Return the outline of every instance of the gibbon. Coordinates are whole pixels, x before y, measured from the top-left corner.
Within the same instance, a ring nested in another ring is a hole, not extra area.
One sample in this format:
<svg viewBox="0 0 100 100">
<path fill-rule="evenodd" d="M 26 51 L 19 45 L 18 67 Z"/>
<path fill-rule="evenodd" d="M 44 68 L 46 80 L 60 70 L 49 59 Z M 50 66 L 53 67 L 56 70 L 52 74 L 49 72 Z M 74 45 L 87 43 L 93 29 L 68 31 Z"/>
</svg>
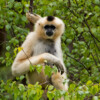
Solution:
<svg viewBox="0 0 100 100">
<path fill-rule="evenodd" d="M 24 74 L 28 75 L 27 76 L 27 79 L 30 84 L 35 84 L 36 82 L 43 83 L 44 83 L 46 84 L 42 84 L 43 89 L 44 88 L 50 83 L 46 83 L 44 82 L 52 80 L 51 81 L 51 82 L 56 89 L 64 90 L 67 91 L 68 89 L 68 83 L 63 84 L 65 79 L 66 80 L 67 80 L 66 69 L 63 60 L 63 58 L 61 46 L 61 37 L 64 32 L 65 27 L 63 21 L 60 19 L 56 17 L 52 16 L 42 17 L 38 15 L 27 13 L 26 16 L 29 21 L 36 24 L 35 25 L 34 32 L 30 32 L 26 38 L 26 39 L 22 45 L 23 50 L 20 51 L 17 55 L 13 63 L 12 68 L 12 73 L 14 76 L 18 76 Z M 43 66 L 42 72 L 39 73 L 35 70 L 31 72 L 30 71 L 30 61 L 32 65 L 40 64 L 44 64 L 45 59 L 49 64 L 53 64 L 57 66 L 58 70 L 58 72 L 52 74 L 51 78 L 45 75 L 44 71 L 44 67 L 46 66 Z"/>
</svg>

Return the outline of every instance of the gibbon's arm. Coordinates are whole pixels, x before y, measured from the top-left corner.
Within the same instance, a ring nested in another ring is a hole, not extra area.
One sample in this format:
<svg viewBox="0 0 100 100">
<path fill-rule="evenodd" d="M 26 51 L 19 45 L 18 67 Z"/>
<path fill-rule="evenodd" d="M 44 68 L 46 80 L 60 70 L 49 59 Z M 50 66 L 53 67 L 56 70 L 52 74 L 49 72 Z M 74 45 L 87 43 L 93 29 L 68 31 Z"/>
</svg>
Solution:
<svg viewBox="0 0 100 100">
<path fill-rule="evenodd" d="M 18 76 L 24 74 L 25 74 L 29 71 L 30 67 L 29 69 L 30 65 L 30 61 L 32 65 L 44 63 L 45 59 L 46 60 L 51 63 L 55 63 L 54 64 L 59 66 L 59 68 L 60 66 L 63 71 L 63 67 L 59 59 L 56 57 L 48 53 L 43 53 L 43 54 L 36 56 L 30 57 L 29 60 L 27 59 L 21 61 L 17 59 L 16 61 L 16 58 L 12 66 L 12 73 L 14 76 Z"/>
<path fill-rule="evenodd" d="M 32 65 L 44 63 L 45 59 L 46 60 L 51 63 L 55 64 L 58 68 L 58 69 L 61 68 L 59 69 L 64 70 L 63 67 L 63 65 L 59 59 L 53 55 L 48 53 L 44 53 L 40 55 L 36 56 L 32 56 L 31 58 L 32 50 L 32 48 L 34 44 L 34 42 L 36 38 L 33 37 L 36 37 L 32 35 L 35 33 L 30 33 L 22 45 L 23 49 L 23 50 L 20 51 L 17 55 L 12 66 L 12 73 L 14 76 L 18 76 L 23 74 L 27 74 L 25 73 L 29 72 L 30 68 L 30 61 Z"/>
<path fill-rule="evenodd" d="M 41 16 L 36 14 L 32 14 L 28 12 L 27 11 L 26 16 L 28 20 L 29 21 L 34 24 L 41 18 Z"/>
</svg>

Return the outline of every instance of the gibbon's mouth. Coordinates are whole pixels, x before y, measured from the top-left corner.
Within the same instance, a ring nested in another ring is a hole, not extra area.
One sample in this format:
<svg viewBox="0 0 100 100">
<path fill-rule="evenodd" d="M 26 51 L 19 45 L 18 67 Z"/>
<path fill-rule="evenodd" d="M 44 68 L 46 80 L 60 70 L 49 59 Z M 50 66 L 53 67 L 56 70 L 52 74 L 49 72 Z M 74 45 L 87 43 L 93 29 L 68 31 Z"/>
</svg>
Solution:
<svg viewBox="0 0 100 100">
<path fill-rule="evenodd" d="M 47 31 L 46 34 L 46 35 L 51 37 L 52 35 L 53 37 L 53 32 L 51 32 Z"/>
<path fill-rule="evenodd" d="M 54 35 L 55 34 L 51 33 L 46 34 L 45 32 L 45 36 L 49 39 L 52 39 Z"/>
</svg>

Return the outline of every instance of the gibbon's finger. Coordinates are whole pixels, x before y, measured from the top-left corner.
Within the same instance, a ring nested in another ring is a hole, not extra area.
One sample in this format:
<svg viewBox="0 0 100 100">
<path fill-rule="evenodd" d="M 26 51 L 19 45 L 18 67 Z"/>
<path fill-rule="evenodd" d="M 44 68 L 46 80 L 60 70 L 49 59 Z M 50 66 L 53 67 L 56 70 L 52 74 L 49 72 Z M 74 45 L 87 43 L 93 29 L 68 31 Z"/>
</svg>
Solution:
<svg viewBox="0 0 100 100">
<path fill-rule="evenodd" d="M 61 72 L 62 75 L 64 72 L 64 68 L 62 64 L 61 63 L 57 63 L 55 64 L 58 69 L 58 72 Z"/>
<path fill-rule="evenodd" d="M 60 71 L 62 75 L 64 73 L 64 69 L 62 64 L 60 67 Z"/>
</svg>

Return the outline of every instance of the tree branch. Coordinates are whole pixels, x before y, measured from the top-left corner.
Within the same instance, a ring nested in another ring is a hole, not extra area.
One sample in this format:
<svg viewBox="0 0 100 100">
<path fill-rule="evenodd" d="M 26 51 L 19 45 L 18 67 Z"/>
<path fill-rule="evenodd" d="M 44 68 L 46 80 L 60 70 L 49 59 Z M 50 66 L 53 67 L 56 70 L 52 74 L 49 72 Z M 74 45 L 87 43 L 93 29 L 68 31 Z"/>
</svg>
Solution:
<svg viewBox="0 0 100 100">
<path fill-rule="evenodd" d="M 33 13 L 33 0 L 30 0 L 29 12 L 32 13 Z M 29 24 L 30 28 L 30 31 L 33 31 L 33 28 L 34 24 L 30 22 L 30 26 Z"/>
<path fill-rule="evenodd" d="M 95 40 L 96 39 L 99 43 L 99 41 L 92 33 L 89 25 L 86 19 L 84 17 L 84 21 L 87 26 L 89 30 L 89 32 L 93 39 L 94 43 L 100 52 L 100 49 Z"/>
<path fill-rule="evenodd" d="M 67 54 L 66 53 L 67 56 L 73 59 L 83 66 L 87 71 L 89 75 L 90 75 L 90 74 L 87 67 L 81 62 L 76 59 L 73 57 Z"/>
<path fill-rule="evenodd" d="M 91 53 L 91 54 L 96 66 L 97 66 L 97 62 L 95 58 L 94 57 L 93 53 Z M 90 47 L 86 41 L 86 44 L 88 48 L 89 50 L 90 48 Z"/>
<path fill-rule="evenodd" d="M 92 37 L 95 38 L 99 43 L 100 41 L 100 40 L 99 40 L 94 36 L 88 23 L 86 20 L 87 19 L 84 19 L 85 23 L 87 26 Z"/>
</svg>

